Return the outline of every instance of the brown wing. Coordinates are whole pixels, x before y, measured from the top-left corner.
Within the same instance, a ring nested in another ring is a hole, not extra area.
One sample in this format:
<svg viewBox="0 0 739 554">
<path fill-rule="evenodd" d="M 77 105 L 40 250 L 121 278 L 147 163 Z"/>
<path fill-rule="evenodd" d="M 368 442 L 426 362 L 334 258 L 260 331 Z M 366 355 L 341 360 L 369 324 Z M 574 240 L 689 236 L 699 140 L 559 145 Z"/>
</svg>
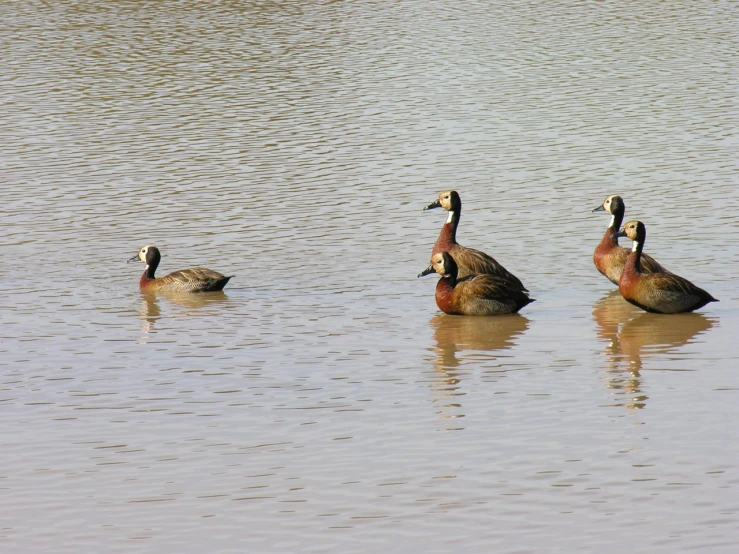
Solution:
<svg viewBox="0 0 739 554">
<path fill-rule="evenodd" d="M 192 268 L 173 272 L 159 279 L 160 282 L 157 287 L 160 290 L 167 290 L 175 292 L 200 292 L 207 291 L 222 290 L 230 278 L 225 276 L 218 272 L 205 268 Z"/>
<path fill-rule="evenodd" d="M 505 268 L 492 257 L 483 252 L 478 250 L 457 245 L 450 253 L 459 267 L 459 277 L 464 277 L 468 275 L 493 275 L 508 281 L 514 286 L 520 290 L 527 290 L 519 279 Z"/>
<path fill-rule="evenodd" d="M 634 304 L 646 310 L 661 313 L 678 313 L 692 311 L 701 307 L 710 302 L 717 301 L 708 292 L 696 286 L 686 279 L 671 273 L 657 273 L 649 274 L 643 273 L 634 286 L 621 291 L 625 299 Z"/>
<path fill-rule="evenodd" d="M 168 275 L 179 281 L 193 281 L 214 279 L 215 280 L 221 279 L 225 276 L 218 272 L 205 268 L 192 268 L 174 272 Z"/>
<path fill-rule="evenodd" d="M 666 273 L 654 273 L 649 278 L 649 286 L 654 290 L 658 290 L 668 294 L 691 295 L 705 295 L 710 297 L 710 294 L 695 285 L 683 277 L 668 272 Z"/>
<path fill-rule="evenodd" d="M 455 289 L 456 300 L 467 315 L 495 315 L 515 312 L 535 300 L 529 298 L 528 294 L 511 282 L 499 277 L 488 274 L 471 276 L 457 282 Z"/>
<path fill-rule="evenodd" d="M 671 273 L 667 270 L 653 258 L 650 255 L 642 253 L 641 260 L 641 265 L 643 270 L 649 273 Z"/>
<path fill-rule="evenodd" d="M 465 278 L 458 280 L 455 288 L 463 291 L 465 296 L 471 296 L 489 298 L 506 298 L 521 290 L 509 281 L 503 278 L 488 274 L 481 275 L 471 275 Z"/>
</svg>

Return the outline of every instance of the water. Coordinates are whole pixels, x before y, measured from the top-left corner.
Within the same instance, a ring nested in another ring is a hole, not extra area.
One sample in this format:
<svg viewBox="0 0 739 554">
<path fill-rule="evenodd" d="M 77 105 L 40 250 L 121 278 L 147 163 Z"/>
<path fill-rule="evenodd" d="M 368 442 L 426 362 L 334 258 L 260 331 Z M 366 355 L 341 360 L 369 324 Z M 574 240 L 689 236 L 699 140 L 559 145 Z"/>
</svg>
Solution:
<svg viewBox="0 0 739 554">
<path fill-rule="evenodd" d="M 688 5 L 465 3 L 71 2 L 2 4 L 0 22 L 0 153 L 3 256 L 0 346 L 3 467 L 0 471 L 0 546 L 7 552 L 607 552 L 732 552 L 738 538 L 736 333 L 739 327 L 736 149 L 736 6 L 700 1 Z M 418 280 L 446 214 L 421 211 L 443 189 L 458 189 L 464 204 L 459 241 L 492 254 L 523 280 L 537 301 L 512 318 L 463 318 L 440 315 L 433 300 L 434 276 Z M 623 195 L 629 218 L 644 219 L 648 229 L 646 252 L 722 300 L 696 313 L 669 317 L 646 314 L 626 304 L 592 265 L 591 255 L 609 220 L 590 211 L 611 194 Z M 144 244 L 156 244 L 164 253 L 160 273 L 200 265 L 236 276 L 223 293 L 189 298 L 141 295 L 136 288 L 143 265 L 124 263 Z"/>
</svg>

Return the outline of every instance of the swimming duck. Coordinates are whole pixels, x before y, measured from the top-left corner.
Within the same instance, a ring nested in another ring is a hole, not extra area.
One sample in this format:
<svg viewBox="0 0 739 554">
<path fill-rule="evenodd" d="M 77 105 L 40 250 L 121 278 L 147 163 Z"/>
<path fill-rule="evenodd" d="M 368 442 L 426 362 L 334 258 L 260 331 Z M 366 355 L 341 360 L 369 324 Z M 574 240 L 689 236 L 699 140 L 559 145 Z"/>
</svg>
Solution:
<svg viewBox="0 0 739 554">
<path fill-rule="evenodd" d="M 215 271 L 204 268 L 195 268 L 176 271 L 160 278 L 155 278 L 155 272 L 161 260 L 160 250 L 154 245 L 145 245 L 136 255 L 129 259 L 128 263 L 139 260 L 146 264 L 146 268 L 140 279 L 140 289 L 147 291 L 184 292 L 205 292 L 222 290 L 233 276 L 225 276 Z"/>
<path fill-rule="evenodd" d="M 621 196 L 615 195 L 607 197 L 601 205 L 592 210 L 593 212 L 604 211 L 612 215 L 611 222 L 600 242 L 593 252 L 593 260 L 596 268 L 613 283 L 618 285 L 625 262 L 630 250 L 619 246 L 617 235 L 625 214 L 625 204 Z M 645 272 L 652 273 L 662 273 L 669 272 L 649 255 L 642 254 L 642 267 Z"/>
<path fill-rule="evenodd" d="M 521 287 L 516 287 L 511 281 L 490 274 L 470 275 L 458 280 L 458 267 L 453 257 L 447 252 L 440 252 L 432 256 L 430 265 L 418 277 L 437 272 L 441 277 L 437 284 L 435 295 L 436 302 L 439 309 L 448 314 L 489 316 L 516 313 L 522 308 L 535 300 L 529 297 Z"/>
<path fill-rule="evenodd" d="M 649 312 L 668 314 L 690 312 L 700 308 L 711 302 L 718 301 L 706 291 L 698 287 L 686 279 L 672 273 L 649 273 L 644 270 L 642 264 L 642 251 L 646 237 L 646 227 L 642 222 L 634 220 L 626 223 L 624 227 L 618 232 L 618 237 L 627 237 L 633 241 L 633 248 L 627 258 L 619 283 L 619 290 L 624 298 L 629 302 Z"/>
<path fill-rule="evenodd" d="M 447 221 L 443 226 L 432 250 L 432 256 L 445 251 L 451 254 L 459 270 L 459 279 L 472 274 L 488 274 L 500 277 L 509 281 L 519 289 L 526 291 L 521 281 L 493 258 L 481 251 L 463 246 L 457 243 L 456 234 L 460 219 L 462 206 L 461 199 L 457 191 L 451 190 L 439 193 L 437 200 L 426 207 L 424 211 L 441 207 L 449 212 Z"/>
</svg>

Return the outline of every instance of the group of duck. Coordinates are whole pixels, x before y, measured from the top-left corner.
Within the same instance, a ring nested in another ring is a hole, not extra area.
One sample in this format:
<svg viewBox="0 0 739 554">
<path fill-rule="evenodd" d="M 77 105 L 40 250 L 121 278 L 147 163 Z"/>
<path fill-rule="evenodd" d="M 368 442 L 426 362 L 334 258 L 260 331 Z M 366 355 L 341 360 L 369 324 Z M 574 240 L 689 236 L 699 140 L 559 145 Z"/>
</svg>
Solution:
<svg viewBox="0 0 739 554">
<path fill-rule="evenodd" d="M 462 205 L 460 196 L 455 190 L 441 192 L 436 200 L 423 210 L 442 208 L 448 212 L 448 217 L 432 250 L 430 264 L 418 277 L 436 272 L 441 276 L 436 287 L 435 298 L 438 308 L 448 314 L 488 316 L 516 313 L 534 300 L 520 280 L 492 257 L 481 251 L 460 245 L 456 240 Z M 593 261 L 598 271 L 619 287 L 619 291 L 627 301 L 649 312 L 670 314 L 693 311 L 718 300 L 686 279 L 668 271 L 643 251 L 646 235 L 646 227 L 642 222 L 633 220 L 620 227 L 624 217 L 625 205 L 621 196 L 609 196 L 594 211 L 604 211 L 612 215 L 610 224 L 593 255 Z M 154 277 L 162 255 L 156 246 L 147 245 L 128 261 L 140 261 L 147 264 L 139 283 L 141 291 L 161 291 L 183 293 L 221 291 L 232 277 L 206 268 L 195 268 L 177 271 L 160 278 Z M 618 237 L 626 237 L 634 242 L 631 250 L 618 246 Z"/>
<path fill-rule="evenodd" d="M 448 211 L 448 217 L 432 250 L 430 266 L 420 273 L 419 277 L 435 272 L 441 275 L 436 288 L 435 297 L 438 308 L 448 314 L 471 315 L 499 315 L 516 313 L 534 300 L 520 280 L 492 257 L 480 251 L 462 246 L 456 240 L 462 205 L 460 195 L 455 191 L 444 191 L 425 210 L 442 208 Z M 668 314 L 690 312 L 716 301 L 709 293 L 683 278 L 667 270 L 643 251 L 646 235 L 646 226 L 639 220 L 630 221 L 620 228 L 625 212 L 625 203 L 619 195 L 610 196 L 593 211 L 604 211 L 612 215 L 611 222 L 593 255 L 593 261 L 598 271 L 619 287 L 620 294 L 630 303 L 648 312 Z M 631 250 L 619 246 L 618 237 L 626 237 L 634 242 Z"/>
</svg>

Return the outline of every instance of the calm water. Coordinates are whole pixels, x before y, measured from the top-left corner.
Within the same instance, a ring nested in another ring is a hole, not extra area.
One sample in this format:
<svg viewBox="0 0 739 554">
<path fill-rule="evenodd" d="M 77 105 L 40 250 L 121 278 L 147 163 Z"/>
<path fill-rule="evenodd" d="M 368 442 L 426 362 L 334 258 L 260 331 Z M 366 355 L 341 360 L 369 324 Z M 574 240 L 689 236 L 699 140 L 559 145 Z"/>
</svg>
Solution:
<svg viewBox="0 0 739 554">
<path fill-rule="evenodd" d="M 450 552 L 501 553 L 732 552 L 739 539 L 739 351 L 735 345 L 739 325 L 739 181 L 736 174 L 737 5 L 704 1 L 682 4 L 520 2 L 61 2 L 0 3 L 0 233 L 4 263 L 0 268 L 2 463 L 0 470 L 0 549 L 4 552 L 278 552 Z M 433 300 L 434 276 L 418 280 L 446 214 L 421 211 L 442 189 L 458 189 L 464 202 L 459 242 L 488 251 L 522 279 L 538 301 L 515 317 L 452 318 L 439 313 Z M 591 255 L 609 220 L 591 212 L 609 193 L 625 196 L 628 216 L 646 221 L 648 253 L 721 299 L 695 314 L 656 317 L 627 305 L 592 265 Z M 141 296 L 136 287 L 143 265 L 124 261 L 151 242 L 164 252 L 160 274 L 198 264 L 236 276 L 224 293 L 193 297 Z"/>
</svg>

